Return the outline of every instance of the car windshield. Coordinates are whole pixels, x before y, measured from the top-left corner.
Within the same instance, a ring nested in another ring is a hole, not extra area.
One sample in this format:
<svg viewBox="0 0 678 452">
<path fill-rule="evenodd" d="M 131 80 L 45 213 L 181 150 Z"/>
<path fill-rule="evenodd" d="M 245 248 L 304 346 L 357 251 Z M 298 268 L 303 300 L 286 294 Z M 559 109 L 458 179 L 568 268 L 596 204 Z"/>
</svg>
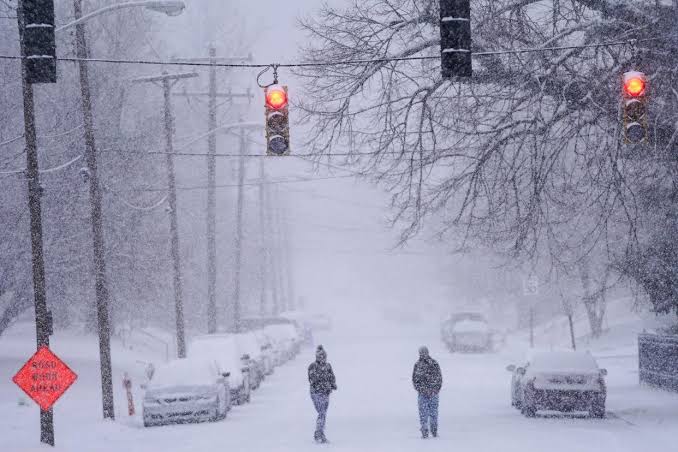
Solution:
<svg viewBox="0 0 678 452">
<path fill-rule="evenodd" d="M 149 389 L 158 389 L 185 386 L 193 386 L 214 385 L 218 379 L 217 364 L 206 360 L 196 359 L 185 359 L 183 360 L 175 360 L 157 368 L 149 384 Z"/>
<path fill-rule="evenodd" d="M 534 355 L 530 362 L 530 368 L 534 371 L 594 371 L 598 369 L 595 359 L 589 353 L 567 352 L 542 352 Z"/>
</svg>

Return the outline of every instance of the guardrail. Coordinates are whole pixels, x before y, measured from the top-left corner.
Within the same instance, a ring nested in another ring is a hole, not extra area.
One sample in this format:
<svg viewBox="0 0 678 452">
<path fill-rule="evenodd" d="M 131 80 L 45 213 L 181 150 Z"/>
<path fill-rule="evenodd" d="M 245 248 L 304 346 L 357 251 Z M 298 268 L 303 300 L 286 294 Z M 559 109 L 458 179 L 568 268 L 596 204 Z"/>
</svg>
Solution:
<svg viewBox="0 0 678 452">
<path fill-rule="evenodd" d="M 659 388 L 678 392 L 678 335 L 665 335 L 644 333 L 638 335 L 639 378 L 641 383 L 651 385 Z"/>
</svg>

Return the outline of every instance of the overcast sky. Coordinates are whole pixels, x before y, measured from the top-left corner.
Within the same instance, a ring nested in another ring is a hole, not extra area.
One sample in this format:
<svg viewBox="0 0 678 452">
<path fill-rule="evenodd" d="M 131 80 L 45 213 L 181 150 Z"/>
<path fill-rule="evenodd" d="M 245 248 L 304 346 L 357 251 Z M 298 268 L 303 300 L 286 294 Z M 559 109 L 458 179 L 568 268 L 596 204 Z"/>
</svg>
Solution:
<svg viewBox="0 0 678 452">
<path fill-rule="evenodd" d="M 441 249 L 418 240 L 401 250 L 393 250 L 398 233 L 388 228 L 388 194 L 368 182 L 346 178 L 346 171 L 312 170 L 310 163 L 294 158 L 266 159 L 267 171 L 273 179 L 344 176 L 340 178 L 278 185 L 289 224 L 297 295 L 305 297 L 311 306 L 343 313 L 370 310 L 395 316 L 399 313 L 417 311 L 423 306 L 439 306 L 447 296 Z M 161 56 L 206 56 L 209 41 L 215 42 L 220 56 L 251 52 L 255 62 L 291 62 L 299 59 L 299 45 L 305 38 L 296 23 L 299 16 L 313 13 L 320 4 L 319 0 L 296 0 L 285 2 L 274 0 L 225 1 L 221 0 L 187 0 L 187 9 L 182 16 L 162 21 L 160 32 L 170 54 Z M 263 122 L 263 96 L 255 81 L 257 70 L 234 70 L 228 74 L 220 72 L 220 80 L 229 77 L 234 91 L 249 86 L 257 95 L 252 105 L 240 107 L 244 119 Z M 177 116 L 190 115 L 182 123 L 194 125 L 178 127 L 177 135 L 188 135 L 204 129 L 204 118 L 196 118 L 181 101 L 176 100 Z M 204 163 L 183 162 L 184 179 L 204 180 Z M 233 189 L 219 191 L 219 206 L 229 206 L 219 213 L 221 217 L 232 215 Z M 301 87 L 287 70 L 280 70 L 281 83 L 289 84 L 291 98 L 301 92 Z M 295 127 L 291 130 L 292 153 L 302 153 L 303 129 Z M 233 182 L 234 173 L 228 162 L 220 161 L 218 183 Z M 256 213 L 256 190 L 248 190 L 246 209 L 251 216 Z M 248 161 L 248 179 L 258 176 L 258 161 Z M 219 138 L 219 152 L 230 152 L 233 141 Z M 183 202 L 201 203 L 205 193 L 183 196 Z M 265 152 L 260 145 L 252 144 L 249 152 Z M 221 230 L 219 238 L 226 239 L 231 232 Z M 261 143 L 264 137 L 254 133 L 252 139 Z M 347 0 L 333 0 L 332 4 L 343 4 Z M 204 86 L 205 78 L 194 87 Z M 292 110 L 290 114 L 294 122 L 296 112 Z M 270 72 L 263 80 L 270 82 Z M 204 151 L 206 143 L 197 147 Z"/>
</svg>

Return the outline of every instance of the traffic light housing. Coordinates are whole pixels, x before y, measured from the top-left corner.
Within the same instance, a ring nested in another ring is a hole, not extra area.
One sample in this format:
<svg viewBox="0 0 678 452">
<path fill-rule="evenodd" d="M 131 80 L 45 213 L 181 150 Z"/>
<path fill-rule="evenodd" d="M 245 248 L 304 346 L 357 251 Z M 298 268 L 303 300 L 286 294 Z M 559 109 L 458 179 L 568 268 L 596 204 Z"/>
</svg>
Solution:
<svg viewBox="0 0 678 452">
<path fill-rule="evenodd" d="M 290 151 L 289 126 L 289 113 L 288 90 L 287 86 L 275 84 L 265 88 L 265 108 L 267 155 L 272 155 L 277 156 L 288 155 Z"/>
<path fill-rule="evenodd" d="M 622 99 L 622 124 L 625 144 L 635 144 L 646 142 L 648 138 L 647 95 L 648 88 L 646 74 L 636 71 L 630 71 L 623 74 Z"/>
<path fill-rule="evenodd" d="M 21 15 L 21 49 L 22 55 L 25 59 L 26 77 L 28 83 L 57 83 L 56 64 L 55 23 L 54 0 L 23 0 L 20 13 Z"/>
<path fill-rule="evenodd" d="M 441 69 L 443 78 L 448 79 L 455 77 L 472 77 L 470 10 L 470 0 L 440 0 L 440 23 L 441 45 Z"/>
</svg>

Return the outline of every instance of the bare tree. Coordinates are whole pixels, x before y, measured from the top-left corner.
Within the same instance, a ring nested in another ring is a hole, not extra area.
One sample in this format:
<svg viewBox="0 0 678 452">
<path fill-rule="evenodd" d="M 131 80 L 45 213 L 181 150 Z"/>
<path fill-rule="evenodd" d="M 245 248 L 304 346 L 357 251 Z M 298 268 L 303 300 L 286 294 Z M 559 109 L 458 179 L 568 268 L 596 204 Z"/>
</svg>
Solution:
<svg viewBox="0 0 678 452">
<path fill-rule="evenodd" d="M 611 255 L 621 254 L 644 237 L 646 210 L 637 201 L 640 180 L 670 187 L 677 177 L 676 158 L 678 97 L 674 87 L 678 85 L 678 44 L 674 27 L 677 12 L 670 6 L 649 7 L 641 1 L 615 2 L 603 0 L 481 0 L 472 2 L 474 76 L 471 80 L 443 81 L 439 69 L 439 16 L 437 0 L 365 0 L 340 10 L 325 5 L 315 17 L 301 20 L 310 42 L 304 53 L 310 65 L 297 71 L 306 81 L 306 97 L 301 106 L 313 132 L 309 143 L 320 160 L 340 148 L 348 153 L 344 164 L 356 166 L 391 190 L 395 224 L 403 225 L 402 241 L 419 232 L 426 218 L 434 214 L 442 219 L 438 231 L 441 237 L 453 232 L 463 238 L 462 244 L 477 242 L 488 244 L 515 257 L 537 257 L 543 249 L 553 264 L 571 268 L 600 245 Z M 621 73 L 633 69 L 644 70 L 652 80 L 651 144 L 636 148 L 622 145 L 619 123 Z M 634 39 L 633 45 L 606 45 Z"/>
</svg>

